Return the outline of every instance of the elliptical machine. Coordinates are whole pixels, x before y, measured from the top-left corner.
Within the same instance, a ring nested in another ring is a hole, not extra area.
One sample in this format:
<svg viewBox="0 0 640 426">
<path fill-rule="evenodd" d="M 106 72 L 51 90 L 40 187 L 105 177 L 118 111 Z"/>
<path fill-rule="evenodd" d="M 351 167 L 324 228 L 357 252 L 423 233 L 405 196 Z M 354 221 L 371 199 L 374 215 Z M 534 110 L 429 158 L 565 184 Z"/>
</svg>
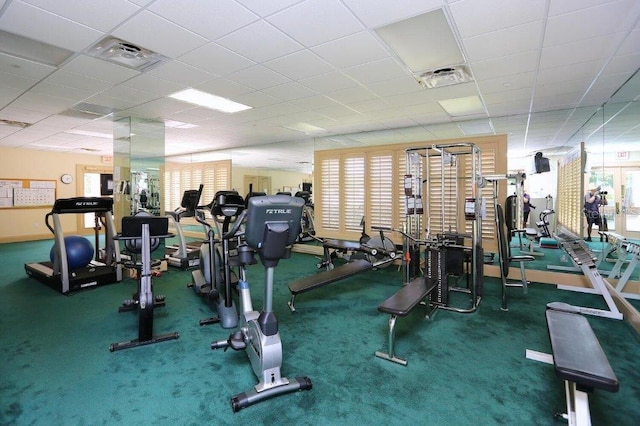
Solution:
<svg viewBox="0 0 640 426">
<path fill-rule="evenodd" d="M 304 203 L 304 199 L 283 195 L 253 197 L 249 199 L 248 205 L 224 239 L 230 238 L 238 233 L 242 222 L 246 221 L 244 235 L 246 243 L 238 247 L 240 262 L 240 279 L 238 283 L 241 307 L 241 317 L 240 330 L 233 333 L 225 340 L 216 341 L 211 344 L 211 349 L 230 348 L 237 350 L 245 350 L 259 382 L 250 390 L 231 397 L 231 405 L 234 412 L 265 399 L 300 390 L 310 390 L 313 384 L 308 377 L 297 377 L 291 380 L 281 376 L 280 368 L 282 363 L 282 346 L 278 328 L 278 321 L 272 309 L 274 270 L 280 259 L 290 258 L 290 247 L 296 240 L 300 232 L 300 221 Z M 253 309 L 245 265 L 255 262 L 255 252 L 257 252 L 265 269 L 264 309 L 259 313 Z"/>
<path fill-rule="evenodd" d="M 200 261 L 198 270 L 192 271 L 192 281 L 189 285 L 198 294 L 205 298 L 217 313 L 217 317 L 212 317 L 201 320 L 200 325 L 220 323 L 223 328 L 235 328 L 238 324 L 238 313 L 232 297 L 232 291 L 238 280 L 231 271 L 231 264 L 236 263 L 231 254 L 233 235 L 227 236 L 230 225 L 233 221 L 238 222 L 238 217 L 245 208 L 245 200 L 235 191 L 218 191 L 210 205 L 198 207 L 199 212 L 195 216 L 197 221 L 203 225 L 207 231 L 207 240 L 200 248 Z M 220 239 L 216 240 L 214 227 L 207 222 L 202 210 L 208 207 L 216 224 Z"/>
</svg>

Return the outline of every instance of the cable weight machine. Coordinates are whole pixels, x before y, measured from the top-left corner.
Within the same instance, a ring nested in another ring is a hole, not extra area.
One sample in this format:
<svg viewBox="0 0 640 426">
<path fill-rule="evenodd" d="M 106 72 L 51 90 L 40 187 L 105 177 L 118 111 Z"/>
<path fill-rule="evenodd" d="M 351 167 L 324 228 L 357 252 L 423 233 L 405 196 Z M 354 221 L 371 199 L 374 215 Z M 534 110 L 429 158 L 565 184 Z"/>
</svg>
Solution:
<svg viewBox="0 0 640 426">
<path fill-rule="evenodd" d="M 481 196 L 481 151 L 474 143 L 458 143 L 406 149 L 406 173 L 404 183 L 406 206 L 406 219 L 403 233 L 405 241 L 404 278 L 406 284 L 421 274 L 430 282 L 436 282 L 434 289 L 429 295 L 428 302 L 433 311 L 441 309 L 462 313 L 470 313 L 476 310 L 482 298 L 483 276 L 482 220 L 485 210 L 484 201 Z M 469 303 L 467 307 L 452 306 L 451 292 L 469 294 Z M 466 277 L 466 284 L 463 288 L 458 285 Z"/>
</svg>

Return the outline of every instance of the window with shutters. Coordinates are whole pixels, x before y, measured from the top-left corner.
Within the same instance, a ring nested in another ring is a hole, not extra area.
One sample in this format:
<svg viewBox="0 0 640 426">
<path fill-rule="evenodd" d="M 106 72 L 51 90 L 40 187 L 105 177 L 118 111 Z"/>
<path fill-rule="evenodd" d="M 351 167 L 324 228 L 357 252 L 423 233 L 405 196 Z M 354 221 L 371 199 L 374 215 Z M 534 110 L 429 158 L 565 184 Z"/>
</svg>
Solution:
<svg viewBox="0 0 640 426">
<path fill-rule="evenodd" d="M 166 163 L 164 175 L 165 179 L 165 188 L 164 201 L 165 211 L 172 211 L 179 207 L 181 202 L 184 191 L 189 190 L 198 189 L 199 185 L 203 183 L 203 191 L 201 197 L 201 204 L 206 204 L 212 201 L 217 191 L 230 189 L 231 175 L 231 160 L 223 160 L 212 162 L 183 164 L 181 163 Z"/>
<path fill-rule="evenodd" d="M 344 159 L 343 168 L 343 177 L 344 205 L 344 219 L 343 221 L 345 230 L 352 231 L 357 231 L 362 229 L 362 225 L 363 217 L 366 221 L 365 214 L 365 178 L 364 157 L 348 157 Z"/>
<path fill-rule="evenodd" d="M 366 172 L 369 179 L 367 198 L 369 209 L 368 208 L 367 220 L 371 226 L 393 227 L 394 223 L 394 186 L 398 180 L 395 178 L 392 153 L 384 154 L 369 154 L 369 170 Z"/>
<path fill-rule="evenodd" d="M 340 158 L 326 159 L 321 161 L 320 166 L 320 189 L 321 193 L 319 199 L 321 206 L 320 212 L 321 214 L 321 220 L 317 222 L 325 229 L 330 230 L 336 230 L 340 228 Z"/>
</svg>

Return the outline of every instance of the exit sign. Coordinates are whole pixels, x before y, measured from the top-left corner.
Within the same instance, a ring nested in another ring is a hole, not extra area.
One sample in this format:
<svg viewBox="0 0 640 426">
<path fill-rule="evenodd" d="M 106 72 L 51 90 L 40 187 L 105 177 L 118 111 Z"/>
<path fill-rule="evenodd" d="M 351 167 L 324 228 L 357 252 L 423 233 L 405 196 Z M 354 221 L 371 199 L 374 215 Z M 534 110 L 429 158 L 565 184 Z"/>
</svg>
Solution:
<svg viewBox="0 0 640 426">
<path fill-rule="evenodd" d="M 629 158 L 629 151 L 624 151 L 626 152 L 617 152 L 616 155 L 616 159 L 623 160 L 625 160 Z"/>
</svg>

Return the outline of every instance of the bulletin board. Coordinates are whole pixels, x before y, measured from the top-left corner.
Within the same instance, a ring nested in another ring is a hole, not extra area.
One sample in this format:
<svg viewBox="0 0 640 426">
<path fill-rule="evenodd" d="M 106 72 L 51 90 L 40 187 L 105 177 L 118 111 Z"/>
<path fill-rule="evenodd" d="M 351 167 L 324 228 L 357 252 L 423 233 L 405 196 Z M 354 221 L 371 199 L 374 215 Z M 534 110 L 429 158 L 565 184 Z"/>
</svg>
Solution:
<svg viewBox="0 0 640 426">
<path fill-rule="evenodd" d="M 0 209 L 15 208 L 24 208 L 50 206 L 54 204 L 56 197 L 56 180 L 22 179 L 0 179 Z"/>
</svg>

